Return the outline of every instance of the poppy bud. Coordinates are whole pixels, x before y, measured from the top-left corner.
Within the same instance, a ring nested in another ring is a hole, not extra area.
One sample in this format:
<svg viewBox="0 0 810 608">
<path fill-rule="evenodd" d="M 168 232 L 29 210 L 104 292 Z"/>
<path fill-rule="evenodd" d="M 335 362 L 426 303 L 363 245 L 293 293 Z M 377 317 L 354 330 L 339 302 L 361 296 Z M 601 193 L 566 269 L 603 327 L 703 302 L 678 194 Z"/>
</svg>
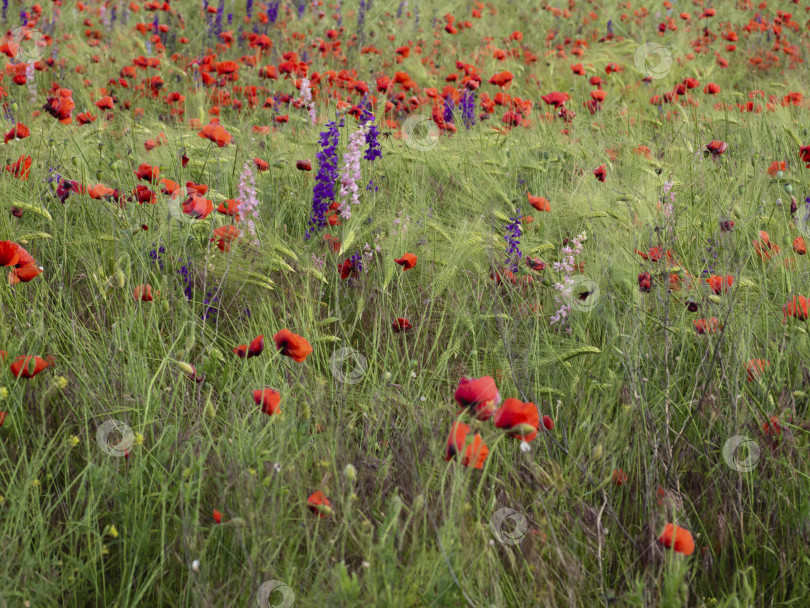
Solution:
<svg viewBox="0 0 810 608">
<path fill-rule="evenodd" d="M 741 219 L 743 215 L 741 208 L 737 205 L 734 205 L 733 209 L 732 210 L 733 213 L 736 218 Z"/>
<path fill-rule="evenodd" d="M 785 190 L 788 194 L 792 194 L 793 190 L 793 188 L 792 184 L 788 183 L 789 184 L 785 184 L 784 188 Z"/>
<path fill-rule="evenodd" d="M 542 419 L 543 425 L 547 430 L 551 431 L 554 427 L 554 423 L 551 417 L 547 415 L 544 415 Z"/>
<path fill-rule="evenodd" d="M 356 480 L 357 472 L 356 468 L 351 464 L 347 464 L 344 470 L 344 473 L 346 477 L 350 482 L 354 482 Z"/>
<path fill-rule="evenodd" d="M 599 444 L 593 449 L 592 453 L 592 457 L 596 460 L 600 460 L 602 458 L 603 452 L 603 448 L 601 444 Z"/>
<path fill-rule="evenodd" d="M 722 300 L 719 296 L 715 295 L 709 295 L 708 298 L 710 301 L 716 304 L 721 304 Z"/>
<path fill-rule="evenodd" d="M 196 376 L 196 372 L 195 368 L 191 365 L 187 363 L 178 361 L 177 365 L 180 370 L 190 376 Z"/>
<path fill-rule="evenodd" d="M 213 421 L 215 417 L 215 409 L 211 400 L 211 394 L 209 393 L 204 410 L 204 414 L 208 419 Z"/>
<path fill-rule="evenodd" d="M 691 300 L 687 300 L 686 305 L 686 307 L 688 311 L 693 313 L 697 312 L 699 307 L 697 303 L 697 302 Z"/>
</svg>

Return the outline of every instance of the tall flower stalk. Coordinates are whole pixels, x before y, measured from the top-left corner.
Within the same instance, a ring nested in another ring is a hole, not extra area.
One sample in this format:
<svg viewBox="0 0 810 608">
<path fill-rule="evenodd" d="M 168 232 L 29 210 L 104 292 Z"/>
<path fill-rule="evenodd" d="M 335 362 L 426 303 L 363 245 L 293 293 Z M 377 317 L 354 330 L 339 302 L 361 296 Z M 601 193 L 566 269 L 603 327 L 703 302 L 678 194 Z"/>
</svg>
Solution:
<svg viewBox="0 0 810 608">
<path fill-rule="evenodd" d="M 562 249 L 563 256 L 562 260 L 553 264 L 554 269 L 563 275 L 562 280 L 554 284 L 553 287 L 557 292 L 554 297 L 560 308 L 550 317 L 550 324 L 555 324 L 566 320 L 571 309 L 569 304 L 573 295 L 573 274 L 577 268 L 577 264 L 575 260 L 576 256 L 580 254 L 582 250 L 583 243 L 587 235 L 583 232 L 573 239 L 572 243 L 573 247 L 567 245 Z"/>
<path fill-rule="evenodd" d="M 301 101 L 308 110 L 311 122 L 314 126 L 317 122 L 317 117 L 312 95 L 310 82 L 308 78 L 303 78 L 301 84 Z"/>
<path fill-rule="evenodd" d="M 239 201 L 238 214 L 239 222 L 242 226 L 246 236 L 251 237 L 255 245 L 259 244 L 257 235 L 255 222 L 258 218 L 258 214 L 259 202 L 252 168 L 250 162 L 245 162 L 238 187 Z"/>
<path fill-rule="evenodd" d="M 513 273 L 518 272 L 520 262 L 522 255 L 520 248 L 520 238 L 522 233 L 520 209 L 517 209 L 515 217 L 510 218 L 511 222 L 507 225 L 505 239 L 507 243 L 507 257 L 506 262 Z"/>
<path fill-rule="evenodd" d="M 327 225 L 326 215 L 330 204 L 334 198 L 335 183 L 338 176 L 338 154 L 337 150 L 340 136 L 339 127 L 343 125 L 343 121 L 339 124 L 335 121 L 331 121 L 326 125 L 326 129 L 320 134 L 320 141 L 321 149 L 316 156 L 319 166 L 316 183 L 313 189 L 312 209 L 308 228 L 305 237 L 307 239 Z"/>
<path fill-rule="evenodd" d="M 340 214 L 346 220 L 351 217 L 351 205 L 359 204 L 360 190 L 357 182 L 362 178 L 361 162 L 362 152 L 365 145 L 368 125 L 364 122 L 349 137 L 348 147 L 343 157 L 344 163 L 340 176 L 341 186 L 339 194 L 341 198 Z"/>
</svg>

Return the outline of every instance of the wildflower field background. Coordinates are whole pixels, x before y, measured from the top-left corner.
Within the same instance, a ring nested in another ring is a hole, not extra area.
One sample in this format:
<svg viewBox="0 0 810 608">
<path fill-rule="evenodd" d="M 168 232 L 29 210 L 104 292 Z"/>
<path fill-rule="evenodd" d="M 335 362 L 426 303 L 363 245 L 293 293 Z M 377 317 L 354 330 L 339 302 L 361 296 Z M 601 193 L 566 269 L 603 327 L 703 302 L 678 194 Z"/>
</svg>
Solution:
<svg viewBox="0 0 810 608">
<path fill-rule="evenodd" d="M 0 263 L 9 274 L 0 289 L 0 547 L 0 606 L 305 606 L 446 607 L 555 606 L 700 607 L 804 606 L 810 585 L 808 262 L 805 239 L 810 237 L 809 7 L 802 1 L 460 2 L 184 0 L 4 2 L 2 104 L 6 169 L 0 178 Z"/>
</svg>

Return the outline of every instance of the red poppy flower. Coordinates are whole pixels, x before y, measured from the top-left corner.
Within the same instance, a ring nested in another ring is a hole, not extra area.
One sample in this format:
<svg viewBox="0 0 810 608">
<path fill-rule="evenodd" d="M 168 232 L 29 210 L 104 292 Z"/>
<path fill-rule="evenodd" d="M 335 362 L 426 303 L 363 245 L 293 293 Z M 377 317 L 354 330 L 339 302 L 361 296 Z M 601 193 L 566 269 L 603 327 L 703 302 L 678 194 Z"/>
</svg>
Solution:
<svg viewBox="0 0 810 608">
<path fill-rule="evenodd" d="M 13 266 L 8 275 L 8 280 L 10 285 L 15 285 L 21 282 L 28 282 L 32 280 L 42 272 L 41 268 L 37 266 L 36 262 L 32 256 L 23 248 L 15 243 L 6 241 L 0 243 L 0 261 L 7 262 L 0 265 Z M 15 254 L 12 250 L 12 246 L 16 248 L 16 262 L 15 259 Z"/>
<path fill-rule="evenodd" d="M 104 96 L 98 101 L 94 105 L 100 109 L 114 110 L 114 99 L 110 96 Z"/>
<path fill-rule="evenodd" d="M 280 404 L 281 398 L 280 393 L 270 388 L 263 389 L 258 389 L 253 392 L 253 398 L 256 404 L 261 406 L 261 412 L 269 415 L 273 415 L 280 412 Z"/>
<path fill-rule="evenodd" d="M 568 94 L 559 92 L 553 92 L 546 95 L 541 96 L 541 98 L 545 103 L 554 107 L 558 108 L 566 103 L 569 99 Z"/>
<path fill-rule="evenodd" d="M 269 169 L 269 163 L 259 158 L 254 158 L 254 163 L 258 170 L 261 172 L 265 171 Z"/>
<path fill-rule="evenodd" d="M 5 134 L 4 139 L 4 143 L 7 143 L 12 140 L 17 139 L 22 139 L 26 138 L 30 136 L 30 131 L 28 127 L 22 123 L 18 123 L 15 127 L 12 128 L 9 132 Z"/>
<path fill-rule="evenodd" d="M 221 512 L 217 510 L 213 510 L 212 516 L 216 524 L 221 524 L 222 520 L 222 516 Z"/>
<path fill-rule="evenodd" d="M 767 170 L 767 174 L 771 177 L 776 177 L 779 171 L 785 172 L 787 164 L 786 161 L 773 161 Z"/>
<path fill-rule="evenodd" d="M 798 320 L 803 321 L 807 320 L 808 316 L 808 299 L 800 295 L 799 296 L 795 296 L 783 306 L 783 324 L 787 319 L 789 317 L 794 317 Z"/>
<path fill-rule="evenodd" d="M 405 253 L 401 258 L 395 260 L 395 262 L 403 267 L 403 271 L 414 268 L 417 262 L 417 256 L 413 254 L 409 253 Z"/>
<path fill-rule="evenodd" d="M 613 471 L 612 478 L 614 484 L 618 486 L 624 485 L 627 482 L 628 478 L 627 474 L 620 468 L 618 468 Z"/>
<path fill-rule="evenodd" d="M 32 378 L 41 372 L 49 366 L 52 365 L 52 361 L 43 359 L 37 356 L 25 355 L 20 355 L 11 364 L 9 369 L 14 376 L 18 378 L 22 377 L 27 379 Z"/>
<path fill-rule="evenodd" d="M 213 210 L 213 205 L 212 201 L 201 196 L 192 195 L 182 204 L 182 209 L 185 214 L 197 219 L 205 219 Z"/>
<path fill-rule="evenodd" d="M 260 335 L 251 342 L 249 346 L 245 345 L 240 345 L 232 350 L 234 353 L 241 358 L 248 358 L 260 355 L 264 349 L 264 339 L 263 335 Z"/>
<path fill-rule="evenodd" d="M 7 412 L 3 411 L 0 411 L 0 427 L 2 427 L 7 416 Z"/>
<path fill-rule="evenodd" d="M 804 255 L 807 253 L 807 249 L 806 244 L 803 237 L 799 236 L 794 239 L 793 244 L 793 250 L 796 254 L 800 255 Z"/>
<path fill-rule="evenodd" d="M 696 332 L 700 335 L 708 333 L 717 333 L 722 326 L 717 318 L 713 317 L 709 319 L 698 319 L 693 321 L 693 326 Z"/>
<path fill-rule="evenodd" d="M 770 365 L 769 361 L 762 359 L 751 359 L 745 365 L 748 381 L 752 381 L 759 377 L 764 372 L 766 367 Z"/>
<path fill-rule="evenodd" d="M 703 90 L 704 93 L 712 95 L 715 95 L 721 92 L 721 87 L 714 83 L 708 83 Z"/>
<path fill-rule="evenodd" d="M 810 146 L 801 146 L 800 148 L 799 155 L 802 162 L 806 163 L 806 168 L 810 168 Z"/>
<path fill-rule="evenodd" d="M 351 277 L 357 277 L 358 272 L 352 259 L 349 258 L 338 264 L 338 268 L 340 272 L 340 276 L 343 280 L 347 279 Z"/>
<path fill-rule="evenodd" d="M 550 205 L 549 201 L 545 198 L 541 196 L 534 196 L 527 192 L 528 201 L 532 207 L 539 211 L 544 212 L 550 212 Z"/>
<path fill-rule="evenodd" d="M 536 438 L 540 419 L 538 408 L 534 403 L 530 402 L 525 403 L 516 398 L 508 398 L 504 402 L 494 415 L 494 421 L 496 428 L 504 429 L 513 437 L 529 442 Z"/>
<path fill-rule="evenodd" d="M 447 443 L 444 457 L 445 461 L 449 461 L 456 457 L 460 453 L 462 454 L 461 461 L 462 465 L 466 467 L 472 466 L 477 469 L 482 469 L 489 452 L 489 449 L 484 442 L 480 435 L 476 433 L 468 445 L 467 438 L 471 428 L 466 424 L 459 422 L 455 422 L 451 430 Z"/>
<path fill-rule="evenodd" d="M 157 195 L 146 186 L 142 185 L 137 185 L 133 190 L 133 194 L 139 204 L 147 203 L 154 204 L 157 202 Z"/>
<path fill-rule="evenodd" d="M 652 276 L 647 272 L 643 272 L 638 275 L 638 279 L 639 287 L 640 291 L 644 293 L 649 293 L 651 289 L 652 281 Z"/>
<path fill-rule="evenodd" d="M 593 171 L 593 173 L 597 179 L 601 182 L 606 182 L 606 165 L 601 165 Z"/>
<path fill-rule="evenodd" d="M 215 143 L 220 147 L 225 147 L 232 141 L 232 135 L 223 127 L 220 124 L 212 122 L 205 126 L 198 134 L 200 137 L 205 138 Z"/>
<path fill-rule="evenodd" d="M 30 173 L 30 169 L 32 162 L 32 157 L 23 154 L 15 163 L 6 166 L 6 171 L 10 172 L 16 178 L 24 180 L 28 180 Z"/>
<path fill-rule="evenodd" d="M 706 145 L 706 149 L 714 156 L 719 156 L 726 152 L 728 146 L 727 143 L 719 140 L 712 140 Z"/>
<path fill-rule="evenodd" d="M 780 248 L 775 244 L 770 242 L 768 233 L 765 231 L 759 231 L 759 239 L 753 241 L 754 247 L 760 258 L 765 261 L 769 260 L 772 254 L 777 254 L 780 252 Z"/>
<path fill-rule="evenodd" d="M 241 204 L 239 200 L 233 199 L 228 199 L 222 203 L 217 207 L 217 211 L 222 214 L 229 216 L 234 216 L 237 214 L 239 205 Z"/>
<path fill-rule="evenodd" d="M 159 177 L 160 171 L 159 167 L 149 165 L 143 162 L 134 172 L 139 179 L 153 183 L 157 182 Z"/>
<path fill-rule="evenodd" d="M 133 296 L 136 301 L 140 301 L 149 302 L 153 301 L 152 289 L 151 285 L 147 284 L 143 284 L 136 287 L 133 292 Z"/>
<path fill-rule="evenodd" d="M 507 88 L 511 83 L 513 78 L 513 74 L 508 71 L 504 71 L 493 75 L 488 82 L 495 85 L 503 88 Z"/>
<path fill-rule="evenodd" d="M 284 329 L 273 336 L 274 341 L 278 350 L 285 356 L 292 358 L 295 362 L 302 363 L 306 359 L 313 350 L 309 342 L 301 336 L 293 333 L 286 329 Z"/>
<path fill-rule="evenodd" d="M 729 290 L 733 283 L 733 276 L 729 275 L 724 277 L 720 275 L 712 275 L 705 280 L 709 285 L 712 291 L 717 295 L 718 295 Z"/>
<path fill-rule="evenodd" d="M 72 92 L 68 89 L 60 89 L 56 92 L 58 96 L 48 97 L 46 103 L 43 107 L 44 110 L 64 124 L 72 124 L 72 112 L 75 107 L 75 104 L 72 98 Z"/>
<path fill-rule="evenodd" d="M 332 514 L 332 511 L 329 500 L 322 491 L 317 491 L 310 495 L 307 501 L 307 505 L 310 511 L 318 515 L 318 517 L 322 519 L 327 517 Z"/>
<path fill-rule="evenodd" d="M 89 112 L 83 112 L 79 114 L 78 113 L 77 117 L 77 122 L 80 126 L 94 122 L 98 117 Z"/>
<path fill-rule="evenodd" d="M 298 170 L 305 171 L 310 171 L 312 170 L 312 166 L 311 161 L 307 159 L 308 160 L 298 160 L 296 163 L 296 167 Z"/>
<path fill-rule="evenodd" d="M 20 258 L 20 246 L 12 241 L 0 241 L 0 266 L 16 266 Z"/>
<path fill-rule="evenodd" d="M 667 523 L 663 532 L 658 540 L 664 547 L 673 549 L 676 552 L 688 556 L 694 552 L 695 544 L 692 535 L 688 530 L 678 527 L 671 523 Z"/>
<path fill-rule="evenodd" d="M 409 330 L 413 327 L 409 320 L 405 318 L 397 318 L 397 320 L 393 323 L 392 327 L 394 332 L 397 333 L 403 332 Z"/>
<path fill-rule="evenodd" d="M 477 379 L 464 377 L 460 379 L 454 397 L 461 409 L 469 409 L 478 420 L 487 420 L 493 415 L 501 401 L 497 387 L 493 378 L 488 375 Z"/>
<path fill-rule="evenodd" d="M 526 260 L 526 264 L 533 270 L 539 272 L 545 270 L 547 266 L 545 261 L 541 260 L 540 258 L 534 257 L 529 257 L 527 256 Z"/>
<path fill-rule="evenodd" d="M 546 429 L 550 431 L 553 430 L 554 426 L 554 422 L 552 418 L 548 415 L 544 415 L 542 418 L 543 425 Z"/>
</svg>

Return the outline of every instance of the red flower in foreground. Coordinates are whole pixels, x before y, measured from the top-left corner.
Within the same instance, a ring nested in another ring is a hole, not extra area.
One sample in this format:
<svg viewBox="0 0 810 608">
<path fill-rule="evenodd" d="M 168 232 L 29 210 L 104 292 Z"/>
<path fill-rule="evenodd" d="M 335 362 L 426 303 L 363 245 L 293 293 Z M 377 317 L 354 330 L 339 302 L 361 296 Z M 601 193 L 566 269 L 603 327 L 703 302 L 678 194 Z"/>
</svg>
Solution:
<svg viewBox="0 0 810 608">
<path fill-rule="evenodd" d="M 786 171 L 786 161 L 773 161 L 767 170 L 767 174 L 771 177 L 776 177 L 778 172 L 781 171 L 783 172 Z"/>
<path fill-rule="evenodd" d="M 606 165 L 601 165 L 593 172 L 596 178 L 601 182 L 606 182 Z"/>
<path fill-rule="evenodd" d="M 706 145 L 706 149 L 714 156 L 719 156 L 726 152 L 728 146 L 726 142 L 721 141 L 717 140 L 712 140 Z"/>
<path fill-rule="evenodd" d="M 281 411 L 279 406 L 281 399 L 280 393 L 270 388 L 266 388 L 264 389 L 258 389 L 253 392 L 253 398 L 256 404 L 261 406 L 261 411 L 268 415 L 278 414 Z"/>
<path fill-rule="evenodd" d="M 494 421 L 496 428 L 504 429 L 513 437 L 529 442 L 536 438 L 540 421 L 538 407 L 532 402 L 522 402 L 518 399 L 510 398 L 505 400 L 494 416 Z"/>
<path fill-rule="evenodd" d="M 260 355 L 264 349 L 264 336 L 260 335 L 251 342 L 249 346 L 245 345 L 240 345 L 232 350 L 234 353 L 241 358 L 248 358 Z"/>
<path fill-rule="evenodd" d="M 217 510 L 213 510 L 213 518 L 216 524 L 221 524 L 222 520 L 222 516 L 221 512 Z"/>
<path fill-rule="evenodd" d="M 393 331 L 397 333 L 409 330 L 413 327 L 409 320 L 405 318 L 398 318 L 393 324 Z"/>
<path fill-rule="evenodd" d="M 158 182 L 160 171 L 159 167 L 150 165 L 146 163 L 142 163 L 134 172 L 139 179 L 153 183 Z"/>
<path fill-rule="evenodd" d="M 472 466 L 477 469 L 482 469 L 489 452 L 489 449 L 484 442 L 480 435 L 476 433 L 468 444 L 467 437 L 470 431 L 470 426 L 460 422 L 455 422 L 451 430 L 446 447 L 444 457 L 446 461 L 450 461 L 461 453 L 461 461 L 462 465 L 467 467 Z"/>
<path fill-rule="evenodd" d="M 487 420 L 493 415 L 501 400 L 497 387 L 493 378 L 488 375 L 477 379 L 463 377 L 459 380 L 459 384 L 454 396 L 461 409 L 469 409 L 478 420 Z"/>
<path fill-rule="evenodd" d="M 417 262 L 417 256 L 413 254 L 409 253 L 405 253 L 401 258 L 395 260 L 395 262 L 403 267 L 403 271 L 414 268 Z"/>
<path fill-rule="evenodd" d="M 312 166 L 311 161 L 307 159 L 308 160 L 298 160 L 296 163 L 296 167 L 298 170 L 305 171 L 310 171 L 312 170 Z"/>
<path fill-rule="evenodd" d="M 318 517 L 322 519 L 327 517 L 332 514 L 332 511 L 329 500 L 322 491 L 317 491 L 310 495 L 307 501 L 307 505 L 310 511 L 318 515 Z"/>
<path fill-rule="evenodd" d="M 803 237 L 799 236 L 794 239 L 792 247 L 794 252 L 799 255 L 805 255 L 807 252 L 807 248 L 806 243 Z"/>
<path fill-rule="evenodd" d="M 729 275 L 724 277 L 720 275 L 712 275 L 706 280 L 713 292 L 718 295 L 729 290 L 733 283 L 733 276 Z"/>
<path fill-rule="evenodd" d="M 152 289 L 151 285 L 147 284 L 143 284 L 136 287 L 133 292 L 133 296 L 136 301 L 140 301 L 149 302 L 153 301 Z"/>
<path fill-rule="evenodd" d="M 22 123 L 18 123 L 15 127 L 12 128 L 9 132 L 5 134 L 4 139 L 4 143 L 7 143 L 12 140 L 17 139 L 22 139 L 26 138 L 30 136 L 30 131 L 28 127 Z"/>
<path fill-rule="evenodd" d="M 627 474 L 620 468 L 618 468 L 613 471 L 612 478 L 613 482 L 617 485 L 620 486 L 626 483 L 628 479 Z"/>
<path fill-rule="evenodd" d="M 6 166 L 6 171 L 10 172 L 16 178 L 24 180 L 28 180 L 30 173 L 30 169 L 32 162 L 32 157 L 23 154 L 16 162 Z"/>
<path fill-rule="evenodd" d="M 688 530 L 678 527 L 671 523 L 668 523 L 658 540 L 664 547 L 673 549 L 676 552 L 688 556 L 694 552 L 695 544 L 692 535 Z"/>
<path fill-rule="evenodd" d="M 783 324 L 787 319 L 789 317 L 794 317 L 798 320 L 803 321 L 807 320 L 808 316 L 808 301 L 806 297 L 799 295 L 800 296 L 795 296 L 783 306 Z"/>
<path fill-rule="evenodd" d="M 273 336 L 276 346 L 283 356 L 287 356 L 299 363 L 304 362 L 305 360 L 313 350 L 309 342 L 301 336 L 293 333 L 286 329 L 284 329 Z"/>
<path fill-rule="evenodd" d="M 261 172 L 265 171 L 269 169 L 269 163 L 266 161 L 262 159 L 258 158 L 254 158 L 254 163 L 258 170 Z"/>
<path fill-rule="evenodd" d="M 8 267 L 12 267 L 8 274 L 8 280 L 10 285 L 14 285 L 21 282 L 26 282 L 31 281 L 43 271 L 36 264 L 35 260 L 26 250 L 16 243 L 9 241 L 0 241 L 0 266 Z"/>
<path fill-rule="evenodd" d="M 806 164 L 806 168 L 810 168 L 810 146 L 801 146 L 800 149 L 799 154 L 801 161 Z"/>
<path fill-rule="evenodd" d="M 549 201 L 545 198 L 541 196 L 534 196 L 527 192 L 528 201 L 532 207 L 539 211 L 544 212 L 551 212 Z"/>
<path fill-rule="evenodd" d="M 37 356 L 26 355 L 21 355 L 12 362 L 9 368 L 12 374 L 18 378 L 32 378 L 41 372 L 49 366 L 52 365 L 52 361 L 43 359 Z"/>
<path fill-rule="evenodd" d="M 225 147 L 231 142 L 232 136 L 226 129 L 217 123 L 212 122 L 205 126 L 198 134 L 200 137 L 205 138 L 215 143 L 220 147 Z"/>
<path fill-rule="evenodd" d="M 770 365 L 769 361 L 762 359 L 752 359 L 747 362 L 745 366 L 747 375 L 747 380 L 752 381 L 759 377 L 764 372 L 766 367 Z"/>
</svg>

